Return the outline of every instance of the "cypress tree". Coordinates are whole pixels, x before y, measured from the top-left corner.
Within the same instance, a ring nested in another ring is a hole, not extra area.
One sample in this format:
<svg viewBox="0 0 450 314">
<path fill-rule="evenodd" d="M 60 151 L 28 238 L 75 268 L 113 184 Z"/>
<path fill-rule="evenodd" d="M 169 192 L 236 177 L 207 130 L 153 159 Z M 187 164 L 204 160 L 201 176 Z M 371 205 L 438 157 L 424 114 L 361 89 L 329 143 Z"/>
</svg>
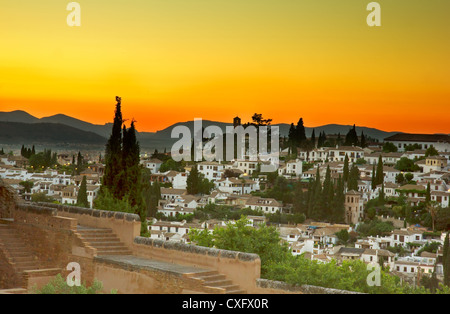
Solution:
<svg viewBox="0 0 450 314">
<path fill-rule="evenodd" d="M 313 218 L 317 219 L 321 219 L 323 215 L 322 208 L 323 210 L 322 193 L 322 186 L 320 178 L 320 169 L 321 168 L 317 167 L 316 178 L 314 185 L 314 190 L 313 201 L 312 212 L 311 214 Z"/>
<path fill-rule="evenodd" d="M 363 131 L 361 133 L 361 141 L 360 146 L 363 148 L 367 147 L 367 145 L 365 137 Z"/>
<path fill-rule="evenodd" d="M 376 178 L 375 180 L 376 172 L 375 165 L 374 163 L 372 173 L 371 186 L 372 190 L 375 190 L 376 186 Z"/>
<path fill-rule="evenodd" d="M 315 129 L 313 129 L 311 137 L 311 142 L 314 149 L 316 146 L 316 140 L 315 133 Z"/>
<path fill-rule="evenodd" d="M 303 120 L 304 119 L 300 118 L 297 124 L 296 129 L 296 141 L 298 145 L 301 145 L 306 139 L 306 135 Z"/>
<path fill-rule="evenodd" d="M 344 161 L 343 174 L 343 180 L 345 183 L 348 182 L 349 174 L 349 159 L 347 154 L 346 153 Z"/>
<path fill-rule="evenodd" d="M 325 178 L 323 184 L 322 198 L 323 206 L 323 218 L 330 220 L 332 215 L 332 209 L 331 209 L 333 202 L 334 193 L 334 189 L 333 184 L 331 180 L 331 171 L 329 165 L 327 167 Z"/>
<path fill-rule="evenodd" d="M 294 193 L 294 213 L 298 214 L 301 213 L 306 214 L 304 200 L 304 196 L 302 184 L 299 181 L 296 185 Z"/>
<path fill-rule="evenodd" d="M 381 190 L 379 196 L 379 205 L 383 205 L 385 201 L 385 196 L 384 185 L 384 181 L 382 184 Z M 405 220 L 406 222 L 406 219 Z"/>
<path fill-rule="evenodd" d="M 333 199 L 333 207 L 332 205 L 333 212 L 332 216 L 333 218 L 333 222 L 338 223 L 344 222 L 345 218 L 345 209 L 344 204 L 345 200 L 344 187 L 344 183 L 340 175 L 337 182 L 336 193 L 336 194 Z"/>
<path fill-rule="evenodd" d="M 139 161 L 140 148 L 136 136 L 136 130 L 133 120 L 130 127 L 126 130 L 124 127 L 123 138 L 123 153 L 122 155 L 124 168 L 123 169 L 123 173 L 125 174 L 124 181 L 126 185 L 125 193 L 128 197 L 131 205 L 133 206 L 137 206 L 138 213 L 142 217 L 142 199 L 140 191 L 141 191 L 141 171 Z"/>
<path fill-rule="evenodd" d="M 376 175 L 375 180 L 376 185 L 382 184 L 384 181 L 383 163 L 382 159 L 382 155 L 380 155 L 379 158 L 377 165 Z"/>
<path fill-rule="evenodd" d="M 427 185 L 426 196 L 426 201 L 425 199 L 426 203 L 432 202 L 431 201 L 431 189 L 429 181 Z"/>
<path fill-rule="evenodd" d="M 322 147 L 322 132 L 320 132 L 318 137 L 317 144 L 317 148 L 318 148 Z"/>
<path fill-rule="evenodd" d="M 288 137 L 288 141 L 292 144 L 294 144 L 296 141 L 296 131 L 295 127 L 293 123 L 291 123 L 289 130 Z"/>
<path fill-rule="evenodd" d="M 87 196 L 87 183 L 86 176 L 83 176 L 82 182 L 81 182 L 79 191 L 78 192 L 77 201 L 77 205 L 81 207 L 89 207 L 89 204 Z"/>
<path fill-rule="evenodd" d="M 353 128 L 350 129 L 346 136 L 345 143 L 345 145 L 350 146 L 355 145 L 353 146 L 358 146 L 358 137 L 356 131 L 356 127 L 357 126 L 353 125 Z"/>
<path fill-rule="evenodd" d="M 348 190 L 353 190 L 358 191 L 358 181 L 360 177 L 359 176 L 359 170 L 357 166 L 353 164 L 349 174 L 348 185 Z"/>
<path fill-rule="evenodd" d="M 196 166 L 193 166 L 189 175 L 187 179 L 187 192 L 190 194 L 197 194 L 199 193 L 200 183 L 200 178 L 199 173 Z"/>
<path fill-rule="evenodd" d="M 121 97 L 116 97 L 117 105 L 116 103 L 115 115 L 111 134 L 106 146 L 105 156 L 105 160 L 106 164 L 103 179 L 103 185 L 110 190 L 114 197 L 120 198 L 121 191 L 124 187 L 116 183 L 122 170 L 122 126 L 123 120 L 121 110 Z"/>
</svg>

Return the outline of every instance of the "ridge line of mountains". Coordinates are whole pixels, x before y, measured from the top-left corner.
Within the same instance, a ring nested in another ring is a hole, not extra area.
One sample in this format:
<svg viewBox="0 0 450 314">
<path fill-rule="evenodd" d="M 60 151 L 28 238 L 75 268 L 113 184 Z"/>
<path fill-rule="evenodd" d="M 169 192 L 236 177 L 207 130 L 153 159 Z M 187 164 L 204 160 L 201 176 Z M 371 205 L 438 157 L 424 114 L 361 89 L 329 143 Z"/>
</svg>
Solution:
<svg viewBox="0 0 450 314">
<path fill-rule="evenodd" d="M 17 110 L 9 112 L 0 112 L 0 144 L 14 145 L 31 144 L 63 145 L 78 144 L 104 146 L 111 133 L 112 123 L 107 123 L 103 125 L 89 123 L 63 114 L 57 114 L 52 116 L 40 118 L 35 117 L 25 111 Z M 194 121 L 188 121 L 186 122 L 178 122 L 162 130 L 155 132 L 138 132 L 137 137 L 142 148 L 146 148 L 169 149 L 178 139 L 171 139 L 171 130 L 178 125 L 183 125 L 188 127 L 193 132 Z M 323 131 L 327 134 L 340 134 L 345 137 L 349 129 L 354 127 L 350 125 L 329 124 L 312 128 L 310 127 L 305 127 L 306 136 L 311 136 L 313 128 L 317 137 Z M 381 141 L 386 137 L 402 132 L 387 132 L 373 128 L 356 126 L 358 136 L 363 131 L 366 136 L 377 139 Z M 206 120 L 202 120 L 203 126 L 216 125 L 221 127 L 224 131 L 226 126 L 232 125 L 232 122 L 228 123 Z M 281 136 L 287 136 L 289 130 L 290 124 L 283 123 L 274 125 L 279 126 Z"/>
</svg>

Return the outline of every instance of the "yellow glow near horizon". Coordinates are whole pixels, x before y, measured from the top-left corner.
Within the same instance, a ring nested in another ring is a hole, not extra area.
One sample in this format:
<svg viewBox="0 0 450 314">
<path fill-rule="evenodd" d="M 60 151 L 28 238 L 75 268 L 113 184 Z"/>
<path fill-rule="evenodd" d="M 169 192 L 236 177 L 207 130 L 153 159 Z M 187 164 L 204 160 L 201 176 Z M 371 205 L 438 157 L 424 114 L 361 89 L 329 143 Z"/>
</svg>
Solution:
<svg viewBox="0 0 450 314">
<path fill-rule="evenodd" d="M 191 120 L 196 117 L 212 120 L 229 121 L 237 114 L 247 121 L 255 111 L 278 122 L 292 123 L 303 117 L 307 126 L 335 123 L 375 127 L 388 131 L 425 132 L 450 132 L 449 114 L 450 84 L 450 29 L 448 21 L 450 2 L 446 0 L 419 1 L 415 0 L 378 1 L 382 9 L 382 27 L 372 29 L 365 24 L 367 0 L 301 0 L 159 0 L 119 1 L 81 1 L 81 27 L 67 27 L 67 2 L 54 0 L 43 1 L 16 0 L 3 2 L 0 23 L 0 111 L 24 110 L 39 117 L 62 113 L 94 123 L 103 123 L 112 121 L 115 95 L 121 95 L 123 103 L 124 116 L 138 120 L 138 130 L 154 131 L 179 121 Z"/>
</svg>

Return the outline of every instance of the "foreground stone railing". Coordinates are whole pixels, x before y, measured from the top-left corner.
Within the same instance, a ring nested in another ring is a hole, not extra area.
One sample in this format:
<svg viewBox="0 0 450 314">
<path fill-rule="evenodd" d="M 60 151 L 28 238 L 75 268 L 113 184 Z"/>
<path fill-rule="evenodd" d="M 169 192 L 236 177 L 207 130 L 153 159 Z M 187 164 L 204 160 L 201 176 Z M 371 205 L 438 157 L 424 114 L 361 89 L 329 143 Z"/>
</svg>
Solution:
<svg viewBox="0 0 450 314">
<path fill-rule="evenodd" d="M 314 286 L 310 285 L 294 285 L 279 281 L 275 281 L 264 279 L 257 279 L 256 284 L 258 289 L 260 293 L 275 293 L 298 294 L 362 294 L 362 293 L 344 290 Z"/>
<path fill-rule="evenodd" d="M 136 237 L 134 241 L 133 252 L 135 255 L 146 258 L 150 258 L 178 264 L 211 269 L 225 275 L 236 284 L 246 291 L 251 293 L 256 287 L 256 281 L 260 276 L 261 261 L 258 255 L 254 254 L 203 247 L 199 246 L 172 241 L 167 241 L 142 237 Z"/>
</svg>

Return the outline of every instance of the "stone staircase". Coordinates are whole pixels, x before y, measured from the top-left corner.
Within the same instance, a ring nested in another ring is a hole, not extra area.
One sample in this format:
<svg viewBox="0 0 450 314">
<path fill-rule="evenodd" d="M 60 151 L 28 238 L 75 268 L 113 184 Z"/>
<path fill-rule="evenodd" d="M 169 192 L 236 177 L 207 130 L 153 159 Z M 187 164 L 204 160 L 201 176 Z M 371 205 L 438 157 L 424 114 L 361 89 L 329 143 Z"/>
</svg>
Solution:
<svg viewBox="0 0 450 314">
<path fill-rule="evenodd" d="M 9 224 L 0 222 L 0 249 L 7 260 L 16 273 L 19 281 L 18 284 L 19 287 L 26 288 L 26 282 L 23 275 L 24 271 L 40 269 L 37 257 L 32 254 L 32 251 L 14 228 Z"/>
<path fill-rule="evenodd" d="M 120 239 L 115 235 L 111 229 L 94 228 L 78 225 L 77 228 L 77 232 L 80 236 L 81 240 L 91 247 L 96 249 L 96 256 L 117 255 L 131 255 L 132 253 Z"/>
<path fill-rule="evenodd" d="M 190 274 L 187 274 L 186 277 L 196 281 L 200 282 L 204 288 L 206 292 L 216 294 L 245 294 L 247 291 L 241 290 L 239 285 L 232 284 L 232 281 L 227 279 L 225 275 L 221 274 L 216 271 L 210 271 L 206 272 Z"/>
</svg>

